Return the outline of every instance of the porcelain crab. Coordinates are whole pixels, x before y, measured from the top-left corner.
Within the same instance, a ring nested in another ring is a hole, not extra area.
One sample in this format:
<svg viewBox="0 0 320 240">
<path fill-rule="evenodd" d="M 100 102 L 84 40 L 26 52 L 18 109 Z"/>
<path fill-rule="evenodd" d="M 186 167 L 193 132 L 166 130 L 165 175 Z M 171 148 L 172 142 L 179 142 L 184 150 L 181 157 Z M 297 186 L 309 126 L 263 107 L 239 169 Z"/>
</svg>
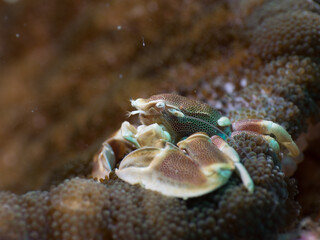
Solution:
<svg viewBox="0 0 320 240">
<path fill-rule="evenodd" d="M 120 163 L 115 172 L 119 178 L 131 184 L 139 184 L 145 188 L 157 191 L 167 196 L 187 198 L 200 196 L 215 190 L 226 183 L 234 170 L 238 174 L 246 188 L 250 193 L 254 191 L 254 184 L 246 169 L 241 163 L 238 153 L 225 142 L 226 138 L 230 138 L 244 131 L 249 134 L 260 135 L 267 141 L 272 149 L 276 152 L 280 151 L 279 143 L 288 149 L 290 155 L 295 156 L 299 155 L 299 150 L 288 132 L 278 124 L 270 121 L 253 119 L 237 121 L 233 123 L 219 112 L 207 104 L 175 94 L 160 94 L 144 99 L 131 100 L 131 105 L 136 108 L 130 115 L 139 115 L 141 126 L 135 127 L 126 121 L 122 124 L 121 129 L 103 143 L 100 152 L 94 157 L 94 166 L 92 174 L 94 178 L 104 178 Z M 275 138 L 271 137 L 271 133 Z"/>
</svg>

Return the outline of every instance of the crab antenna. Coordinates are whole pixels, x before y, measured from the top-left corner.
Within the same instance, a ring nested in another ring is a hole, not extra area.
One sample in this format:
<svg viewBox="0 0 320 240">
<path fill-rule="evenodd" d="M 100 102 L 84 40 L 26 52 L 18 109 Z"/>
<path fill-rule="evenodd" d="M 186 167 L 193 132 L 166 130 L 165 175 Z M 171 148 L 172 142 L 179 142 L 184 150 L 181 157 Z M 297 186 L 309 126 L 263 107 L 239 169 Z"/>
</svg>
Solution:
<svg viewBox="0 0 320 240">
<path fill-rule="evenodd" d="M 231 140 L 240 150 L 241 148 L 241 152 L 244 153 L 247 158 L 250 159 L 249 155 L 244 151 L 242 147 L 240 147 L 238 143 L 232 138 L 229 136 L 223 131 L 216 126 L 212 124 L 201 119 L 190 116 L 184 116 L 187 118 L 199 121 L 210 126 L 226 137 L 226 138 Z"/>
</svg>

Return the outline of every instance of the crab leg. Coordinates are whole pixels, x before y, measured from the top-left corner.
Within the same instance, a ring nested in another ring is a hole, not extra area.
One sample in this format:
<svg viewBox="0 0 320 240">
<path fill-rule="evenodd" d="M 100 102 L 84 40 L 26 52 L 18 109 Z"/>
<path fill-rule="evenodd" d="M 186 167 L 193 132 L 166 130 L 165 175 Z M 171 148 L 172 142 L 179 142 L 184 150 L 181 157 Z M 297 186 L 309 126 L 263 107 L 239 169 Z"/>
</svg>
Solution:
<svg viewBox="0 0 320 240">
<path fill-rule="evenodd" d="M 233 123 L 232 126 L 234 131 L 251 131 L 263 134 L 273 134 L 278 142 L 283 145 L 289 150 L 289 154 L 293 157 L 297 157 L 299 155 L 300 151 L 299 149 L 292 139 L 290 135 L 283 127 L 278 124 L 271 121 L 255 119 L 249 119 L 247 120 L 240 120 Z"/>
<path fill-rule="evenodd" d="M 237 152 L 230 146 L 220 137 L 216 135 L 212 137 L 211 136 L 211 140 L 214 145 L 218 147 L 218 149 L 224 153 L 226 155 L 234 162 L 237 174 L 238 174 L 242 181 L 244 185 L 248 190 L 251 194 L 254 190 L 254 184 L 249 174 L 246 169 L 240 161 L 240 158 Z"/>
</svg>

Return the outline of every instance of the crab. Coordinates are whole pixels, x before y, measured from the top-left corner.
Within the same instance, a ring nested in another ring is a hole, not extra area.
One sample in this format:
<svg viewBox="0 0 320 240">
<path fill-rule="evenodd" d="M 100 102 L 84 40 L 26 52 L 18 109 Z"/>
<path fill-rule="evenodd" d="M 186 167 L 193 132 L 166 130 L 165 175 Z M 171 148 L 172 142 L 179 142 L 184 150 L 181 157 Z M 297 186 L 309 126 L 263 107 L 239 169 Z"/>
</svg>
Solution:
<svg viewBox="0 0 320 240">
<path fill-rule="evenodd" d="M 279 155 L 280 149 L 279 143 L 287 149 L 290 156 L 295 157 L 299 155 L 299 149 L 287 131 L 278 124 L 271 121 L 256 119 L 239 120 L 232 123 L 227 117 L 222 116 L 220 112 L 205 103 L 174 94 L 154 95 L 147 99 L 140 98 L 135 100 L 131 100 L 131 105 L 137 109 L 128 115 L 138 115 L 142 124 L 136 127 L 125 121 L 118 132 L 104 142 L 100 150 L 94 158 L 92 176 L 99 179 L 108 177 L 111 171 L 115 170 L 115 174 L 121 179 L 131 184 L 138 184 L 145 188 L 159 192 L 164 195 L 186 199 L 201 196 L 217 189 L 227 183 L 233 172 L 237 173 L 246 189 L 251 194 L 254 190 L 254 184 L 249 174 L 240 161 L 238 153 L 225 141 L 243 132 L 262 136 L 272 149 Z"/>
</svg>

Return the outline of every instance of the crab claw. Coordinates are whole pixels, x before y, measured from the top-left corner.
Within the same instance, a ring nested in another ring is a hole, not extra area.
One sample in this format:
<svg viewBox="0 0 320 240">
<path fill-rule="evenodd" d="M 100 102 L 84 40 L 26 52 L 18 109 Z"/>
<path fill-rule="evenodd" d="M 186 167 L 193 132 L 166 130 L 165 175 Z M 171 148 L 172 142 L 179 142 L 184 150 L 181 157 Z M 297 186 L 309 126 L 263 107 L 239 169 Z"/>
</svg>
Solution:
<svg viewBox="0 0 320 240">
<path fill-rule="evenodd" d="M 178 143 L 178 146 L 185 151 L 192 159 L 200 164 L 203 169 L 204 173 L 211 173 L 213 169 L 219 166 L 230 169 L 235 170 L 241 179 L 244 185 L 251 194 L 254 190 L 254 184 L 249 174 L 245 168 L 240 162 L 240 158 L 236 151 L 230 146 L 220 137 L 216 135 L 210 139 L 205 133 L 195 133 L 185 140 Z"/>
<path fill-rule="evenodd" d="M 234 170 L 233 162 L 227 157 L 214 145 L 209 137 L 204 133 L 195 133 L 186 139 L 181 141 L 177 144 L 180 149 L 184 150 L 191 159 L 199 164 L 203 170 L 208 175 L 212 174 L 212 169 L 222 166 L 229 169 Z"/>
<path fill-rule="evenodd" d="M 234 167 L 232 164 L 218 163 L 211 167 L 205 164 L 205 169 L 202 168 L 201 164 L 188 156 L 181 150 L 167 141 L 165 148 L 145 147 L 132 152 L 124 158 L 117 170 L 116 168 L 116 173 L 119 178 L 131 184 L 141 184 L 144 188 L 156 191 L 168 196 L 184 198 L 185 199 L 200 196 L 208 193 L 218 188 L 227 182 L 232 173 Z"/>
<path fill-rule="evenodd" d="M 103 179 L 107 176 L 108 177 L 110 172 L 115 166 L 116 158 L 113 150 L 109 143 L 105 142 L 104 142 L 98 154 L 95 155 L 93 161 L 92 177 L 95 178 L 99 179 Z"/>
<path fill-rule="evenodd" d="M 283 127 L 278 124 L 271 121 L 254 119 L 250 119 L 246 120 L 240 120 L 233 123 L 232 126 L 235 131 L 251 131 L 262 134 L 272 134 L 275 136 L 277 141 L 284 146 L 289 150 L 289 154 L 290 156 L 295 157 L 299 156 L 300 152 L 300 150 L 292 139 L 290 135 Z"/>
</svg>

